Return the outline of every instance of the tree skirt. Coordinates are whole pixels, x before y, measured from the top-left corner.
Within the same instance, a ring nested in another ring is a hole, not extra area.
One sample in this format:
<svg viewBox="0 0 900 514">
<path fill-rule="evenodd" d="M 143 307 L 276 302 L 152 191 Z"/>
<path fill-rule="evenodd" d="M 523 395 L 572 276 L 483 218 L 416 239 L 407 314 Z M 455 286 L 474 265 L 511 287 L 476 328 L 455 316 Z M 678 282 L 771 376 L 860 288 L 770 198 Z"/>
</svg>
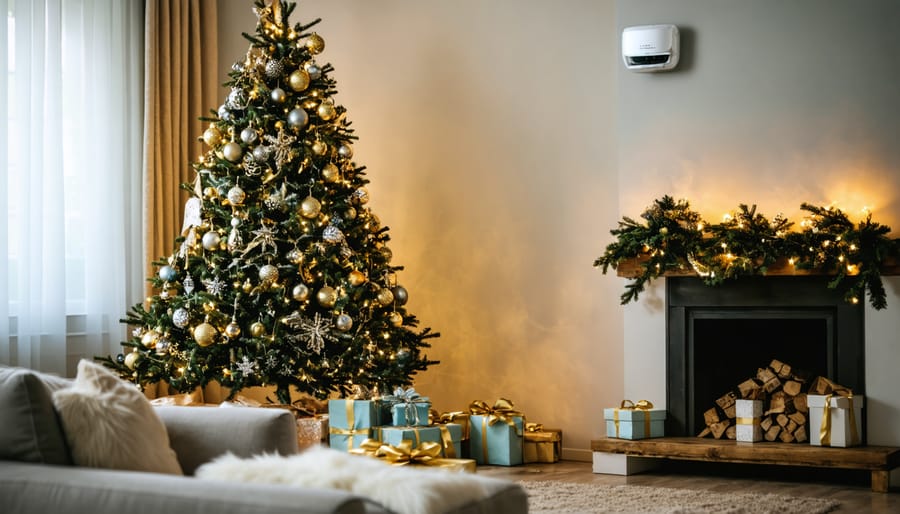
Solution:
<svg viewBox="0 0 900 514">
<path fill-rule="evenodd" d="M 746 493 L 724 493 L 711 491 L 624 485 L 614 486 L 548 481 L 521 481 L 521 485 L 528 491 L 530 514 L 553 513 L 656 513 L 679 514 L 764 514 L 769 513 L 822 514 L 832 511 L 840 505 L 838 501 L 806 497 L 798 497 L 770 494 Z"/>
</svg>

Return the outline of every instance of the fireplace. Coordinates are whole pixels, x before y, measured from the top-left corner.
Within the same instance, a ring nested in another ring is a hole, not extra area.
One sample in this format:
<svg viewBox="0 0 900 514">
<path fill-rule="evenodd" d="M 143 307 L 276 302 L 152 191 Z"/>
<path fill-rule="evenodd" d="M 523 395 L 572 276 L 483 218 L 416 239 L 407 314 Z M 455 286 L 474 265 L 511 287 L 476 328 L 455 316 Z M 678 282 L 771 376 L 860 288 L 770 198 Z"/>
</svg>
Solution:
<svg viewBox="0 0 900 514">
<path fill-rule="evenodd" d="M 864 337 L 863 306 L 844 302 L 844 291 L 826 288 L 827 277 L 807 276 L 750 277 L 714 287 L 707 286 L 697 277 L 666 277 L 667 325 L 667 415 L 666 434 L 673 436 L 696 436 L 704 426 L 703 412 L 712 407 L 717 399 L 748 378 L 756 375 L 757 368 L 764 367 L 775 358 L 809 374 L 810 379 L 820 374 L 850 388 L 857 394 L 864 394 Z"/>
</svg>

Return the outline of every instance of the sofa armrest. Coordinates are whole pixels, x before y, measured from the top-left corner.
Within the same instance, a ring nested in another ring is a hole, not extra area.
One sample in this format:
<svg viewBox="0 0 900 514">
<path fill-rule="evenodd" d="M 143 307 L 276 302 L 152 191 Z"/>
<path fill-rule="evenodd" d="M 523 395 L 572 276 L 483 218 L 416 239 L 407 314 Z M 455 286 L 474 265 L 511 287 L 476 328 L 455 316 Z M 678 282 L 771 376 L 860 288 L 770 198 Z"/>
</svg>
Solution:
<svg viewBox="0 0 900 514">
<path fill-rule="evenodd" d="M 156 407 L 155 411 L 166 426 L 172 448 L 176 453 L 185 475 L 193 475 L 197 467 L 227 452 L 242 457 L 248 457 L 264 453 L 293 454 L 298 452 L 297 431 L 295 418 L 290 411 L 281 409 L 243 407 L 232 408 L 173 406 L 169 407 Z"/>
<path fill-rule="evenodd" d="M 80 514 L 89 512 L 93 514 L 148 514 L 171 513 L 216 514 L 364 514 L 368 501 L 343 491 L 270 484 L 254 484 L 205 480 L 165 474 L 25 463 L 0 460 L 0 496 L 3 500 L 3 512 L 22 514 Z"/>
</svg>

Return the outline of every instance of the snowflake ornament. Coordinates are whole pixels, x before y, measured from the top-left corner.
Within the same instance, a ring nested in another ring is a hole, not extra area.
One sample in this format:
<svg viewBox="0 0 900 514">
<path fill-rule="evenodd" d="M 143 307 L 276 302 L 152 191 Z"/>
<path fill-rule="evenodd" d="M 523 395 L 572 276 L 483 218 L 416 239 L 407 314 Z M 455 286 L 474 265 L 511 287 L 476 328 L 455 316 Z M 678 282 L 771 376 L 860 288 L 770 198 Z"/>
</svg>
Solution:
<svg viewBox="0 0 900 514">
<path fill-rule="evenodd" d="M 251 362 L 247 356 L 243 356 L 241 361 L 235 364 L 235 370 L 241 373 L 245 377 L 252 375 L 258 366 L 255 361 Z"/>
<path fill-rule="evenodd" d="M 296 311 L 283 319 L 281 322 L 298 331 L 297 335 L 288 335 L 293 340 L 306 341 L 308 349 L 320 355 L 326 340 L 333 342 L 338 339 L 332 334 L 332 324 L 330 320 L 323 319 L 318 312 L 310 319 Z"/>
</svg>

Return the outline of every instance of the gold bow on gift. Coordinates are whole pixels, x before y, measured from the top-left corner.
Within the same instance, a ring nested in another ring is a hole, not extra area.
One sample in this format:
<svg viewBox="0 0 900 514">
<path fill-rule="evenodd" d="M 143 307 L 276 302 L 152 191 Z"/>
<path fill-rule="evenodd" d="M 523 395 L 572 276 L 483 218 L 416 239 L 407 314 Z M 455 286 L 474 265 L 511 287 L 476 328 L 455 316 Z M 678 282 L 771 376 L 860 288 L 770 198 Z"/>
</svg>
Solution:
<svg viewBox="0 0 900 514">
<path fill-rule="evenodd" d="M 619 419 L 618 414 L 619 410 L 638 410 L 644 412 L 644 431 L 645 437 L 650 437 L 651 430 L 650 427 L 650 410 L 654 407 L 651 401 L 645 400 L 640 400 L 636 403 L 624 398 L 620 404 L 620 407 L 613 412 L 616 438 L 619 438 Z"/>
<path fill-rule="evenodd" d="M 819 439 L 822 446 L 831 446 L 831 400 L 834 394 L 829 394 L 825 396 L 823 415 L 820 431 Z M 847 446 L 852 446 L 859 443 L 859 438 L 856 425 L 852 391 L 847 391 L 846 396 L 849 403 L 848 414 L 848 421 L 850 434 Z M 843 394 L 838 395 L 843 396 Z"/>
<path fill-rule="evenodd" d="M 469 408 L 472 415 L 481 415 L 487 417 L 489 425 L 493 425 L 500 420 L 517 430 L 517 435 L 523 435 L 517 427 L 516 428 L 514 417 L 524 417 L 523 413 L 514 409 L 513 401 L 503 398 L 499 398 L 495 403 L 493 407 L 489 407 L 487 403 L 482 401 L 472 401 Z"/>
<path fill-rule="evenodd" d="M 467 459 L 445 459 L 440 457 L 442 444 L 434 442 L 423 442 L 417 447 L 413 447 L 412 441 L 405 439 L 397 446 L 382 443 L 373 439 L 366 439 L 358 449 L 349 450 L 351 454 L 364 455 L 382 459 L 393 465 L 418 465 L 435 466 L 464 471 L 474 472 L 473 460 Z"/>
<path fill-rule="evenodd" d="M 543 425 L 539 423 L 532 423 L 530 422 L 525 424 L 525 428 L 526 432 L 539 432 L 543 431 Z"/>
<path fill-rule="evenodd" d="M 470 412 L 458 411 L 439 413 L 434 409 L 430 409 L 429 414 L 429 425 L 444 425 L 452 423 L 457 424 L 461 427 L 461 440 L 465 441 L 469 439 L 469 421 Z"/>
</svg>

